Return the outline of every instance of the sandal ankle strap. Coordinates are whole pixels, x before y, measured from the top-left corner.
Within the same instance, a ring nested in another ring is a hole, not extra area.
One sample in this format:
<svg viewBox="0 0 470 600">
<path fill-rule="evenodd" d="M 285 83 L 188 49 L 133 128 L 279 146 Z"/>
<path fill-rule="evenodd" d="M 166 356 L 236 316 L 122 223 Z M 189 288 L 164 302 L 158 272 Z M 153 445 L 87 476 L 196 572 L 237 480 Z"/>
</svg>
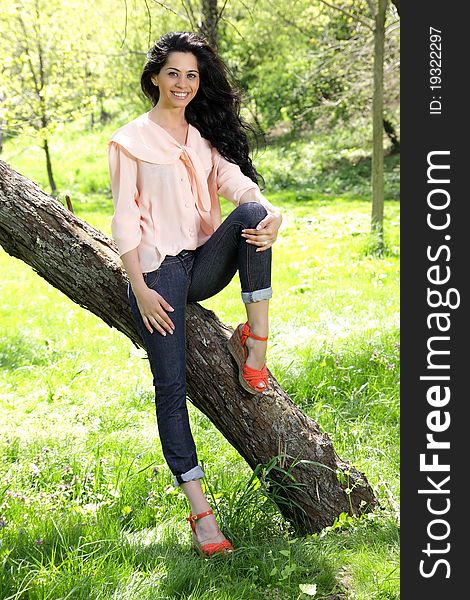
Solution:
<svg viewBox="0 0 470 600">
<path fill-rule="evenodd" d="M 190 512 L 190 516 L 185 519 L 189 522 L 192 523 L 197 520 L 213 514 L 213 511 L 214 510 L 210 509 L 206 511 L 195 515 L 191 514 Z"/>
<path fill-rule="evenodd" d="M 249 322 L 246 322 L 243 327 L 242 333 L 241 336 L 241 342 L 243 346 L 246 340 L 248 336 L 256 340 L 261 341 L 267 341 L 269 337 L 264 337 L 258 336 L 252 332 L 248 323 Z"/>
</svg>

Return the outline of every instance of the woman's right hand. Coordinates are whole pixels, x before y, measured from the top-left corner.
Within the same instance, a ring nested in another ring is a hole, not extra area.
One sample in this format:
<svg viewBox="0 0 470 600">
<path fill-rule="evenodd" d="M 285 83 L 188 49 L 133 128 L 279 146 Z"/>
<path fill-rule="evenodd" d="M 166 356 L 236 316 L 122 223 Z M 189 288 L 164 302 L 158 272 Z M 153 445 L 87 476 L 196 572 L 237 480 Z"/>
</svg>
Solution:
<svg viewBox="0 0 470 600">
<path fill-rule="evenodd" d="M 151 334 L 156 331 L 165 336 L 167 332 L 172 334 L 175 328 L 175 326 L 167 313 L 175 311 L 163 297 L 154 290 L 147 287 L 142 287 L 138 292 L 134 292 L 139 310 L 145 326 Z"/>
<path fill-rule="evenodd" d="M 175 310 L 156 291 L 148 287 L 141 270 L 139 260 L 138 249 L 134 248 L 121 256 L 122 261 L 129 278 L 130 283 L 136 299 L 139 310 L 145 326 L 151 334 L 156 331 L 165 336 L 167 332 L 172 334 L 175 328 L 175 326 L 167 313 Z"/>
</svg>

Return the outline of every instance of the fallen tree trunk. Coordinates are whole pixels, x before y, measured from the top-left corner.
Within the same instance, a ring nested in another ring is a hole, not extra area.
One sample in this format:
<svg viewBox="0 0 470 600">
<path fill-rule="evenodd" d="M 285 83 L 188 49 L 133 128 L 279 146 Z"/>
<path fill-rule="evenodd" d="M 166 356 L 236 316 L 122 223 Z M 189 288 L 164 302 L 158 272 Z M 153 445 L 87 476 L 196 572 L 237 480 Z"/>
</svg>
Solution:
<svg viewBox="0 0 470 600">
<path fill-rule="evenodd" d="M 282 500 L 278 505 L 284 517 L 303 533 L 317 532 L 332 524 L 341 513 L 360 514 L 369 510 L 378 503 L 365 475 L 338 457 L 329 438 L 316 423 L 298 408 L 269 373 L 272 388 L 258 397 L 245 392 L 238 383 L 235 365 L 225 345 L 233 330 L 220 322 L 214 313 L 197 304 L 189 304 L 187 311 L 187 372 L 188 396 L 192 403 L 208 417 L 253 469 L 280 455 L 280 466 L 291 475 L 286 478 L 281 469 L 272 469 L 269 475 Z M 118 330 L 140 347 L 142 342 L 134 326 L 127 299 L 127 281 L 114 242 L 66 209 L 38 186 L 0 161 L 0 243 L 7 253 L 24 261 L 53 286 Z"/>
</svg>

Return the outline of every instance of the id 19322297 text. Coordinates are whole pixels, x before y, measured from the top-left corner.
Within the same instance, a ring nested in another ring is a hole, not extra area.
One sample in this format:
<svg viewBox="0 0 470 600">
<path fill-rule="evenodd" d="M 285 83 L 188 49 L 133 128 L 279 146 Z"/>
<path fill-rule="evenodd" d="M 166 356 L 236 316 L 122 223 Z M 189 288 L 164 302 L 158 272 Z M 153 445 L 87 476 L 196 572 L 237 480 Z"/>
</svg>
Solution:
<svg viewBox="0 0 470 600">
<path fill-rule="evenodd" d="M 442 31 L 432 26 L 429 29 L 429 87 L 431 94 L 429 105 L 429 115 L 441 115 L 443 107 L 442 86 L 442 76 L 443 72 L 442 65 Z"/>
</svg>

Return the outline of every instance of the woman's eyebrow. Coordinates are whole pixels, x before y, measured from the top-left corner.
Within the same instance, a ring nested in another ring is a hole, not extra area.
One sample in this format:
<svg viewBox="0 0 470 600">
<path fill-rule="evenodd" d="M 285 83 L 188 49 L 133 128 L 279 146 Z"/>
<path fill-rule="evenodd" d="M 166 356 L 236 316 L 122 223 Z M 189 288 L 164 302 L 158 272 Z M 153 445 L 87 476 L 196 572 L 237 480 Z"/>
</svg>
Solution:
<svg viewBox="0 0 470 600">
<path fill-rule="evenodd" d="M 168 70 L 174 70 L 180 72 L 181 72 L 179 68 L 169 66 L 165 68 Z M 196 69 L 190 69 L 186 72 L 193 72 L 198 73 L 198 70 Z"/>
</svg>

